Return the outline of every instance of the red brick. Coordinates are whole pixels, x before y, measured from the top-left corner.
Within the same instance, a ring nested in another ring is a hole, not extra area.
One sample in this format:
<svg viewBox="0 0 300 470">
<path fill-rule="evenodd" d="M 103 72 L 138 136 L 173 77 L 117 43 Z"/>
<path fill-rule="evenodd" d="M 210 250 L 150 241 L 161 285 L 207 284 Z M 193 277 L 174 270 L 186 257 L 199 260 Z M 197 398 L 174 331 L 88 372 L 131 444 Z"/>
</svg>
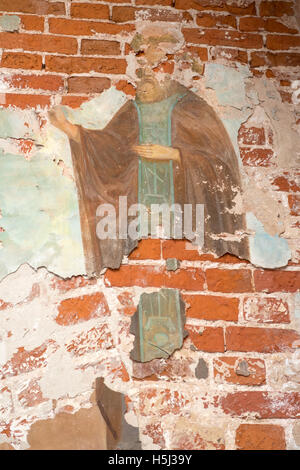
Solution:
<svg viewBox="0 0 300 470">
<path fill-rule="evenodd" d="M 105 281 L 106 285 L 118 287 L 136 286 L 147 287 L 162 287 L 183 289 L 190 290 L 202 290 L 204 283 L 204 276 L 201 270 L 194 268 L 179 269 L 175 272 L 166 271 L 164 268 L 156 266 L 147 266 L 125 265 L 116 270 L 107 270 L 105 277 Z"/>
<path fill-rule="evenodd" d="M 212 28 L 220 26 L 223 27 L 228 27 L 236 28 L 236 20 L 234 16 L 228 15 L 214 15 L 206 13 L 202 13 L 197 15 L 196 21 L 199 26 L 204 27 Z"/>
<path fill-rule="evenodd" d="M 232 357 L 225 356 L 214 359 L 213 363 L 214 365 L 214 376 L 217 383 L 226 383 L 242 385 L 249 386 L 257 386 L 265 384 L 266 380 L 266 373 L 265 364 L 263 360 L 254 358 Z M 240 365 L 242 361 L 247 363 L 247 367 L 249 374 L 248 376 L 242 375 L 238 373 Z"/>
<path fill-rule="evenodd" d="M 284 428 L 278 425 L 266 424 L 242 424 L 237 428 L 236 435 L 236 445 L 238 450 L 284 450 L 286 449 L 286 445 Z"/>
<path fill-rule="evenodd" d="M 288 175 L 288 173 L 285 173 L 281 176 L 276 177 L 272 182 L 272 185 L 278 186 L 277 187 L 279 191 L 290 192 L 300 192 L 300 183 L 298 175 L 297 176 L 297 180 L 292 176 Z"/>
<path fill-rule="evenodd" d="M 208 352 L 225 352 L 224 339 L 224 335 L 223 328 L 219 327 L 202 327 L 186 324 L 185 328 L 188 332 L 189 337 L 194 346 L 198 350 Z"/>
<path fill-rule="evenodd" d="M 6 68 L 23 69 L 30 70 L 28 69 L 35 70 L 42 70 L 42 55 L 32 54 L 19 53 L 11 52 L 12 53 L 7 52 L 3 52 L 1 62 L 1 67 Z"/>
<path fill-rule="evenodd" d="M 269 65 L 276 67 L 282 66 L 291 67 L 299 67 L 300 65 L 300 54 L 294 53 L 268 53 L 267 56 L 267 60 Z"/>
<path fill-rule="evenodd" d="M 126 6 L 116 6 L 118 7 L 113 7 L 112 14 L 112 21 L 119 23 L 131 21 L 135 21 L 135 12 L 137 11 L 134 7 Z"/>
<path fill-rule="evenodd" d="M 300 289 L 300 272 L 294 271 L 267 270 L 256 270 L 254 273 L 255 290 L 259 291 L 272 292 L 295 292 Z"/>
<path fill-rule="evenodd" d="M 175 258 L 180 260 L 199 261 L 210 261 L 216 263 L 223 263 L 230 264 L 243 263 L 247 262 L 236 257 L 232 255 L 227 254 L 222 256 L 218 258 L 211 254 L 205 254 L 199 253 L 196 247 L 192 245 L 192 243 L 186 240 L 166 240 L 162 242 L 163 259 L 171 258 Z"/>
<path fill-rule="evenodd" d="M 64 15 L 66 14 L 65 5 L 63 2 L 54 2 L 47 5 L 47 14 L 50 15 Z"/>
<path fill-rule="evenodd" d="M 58 314 L 55 320 L 59 325 L 68 326 L 66 325 L 76 324 L 80 322 L 104 316 L 109 315 L 109 310 L 107 302 L 103 293 L 98 291 L 97 293 L 85 295 L 64 300 L 59 304 L 58 309 Z"/>
<path fill-rule="evenodd" d="M 247 127 L 243 125 L 242 125 L 239 131 L 238 137 L 239 139 L 239 144 L 244 145 L 264 145 L 266 141 L 265 135 L 265 131 L 263 128 L 251 127 Z"/>
<path fill-rule="evenodd" d="M 28 108 L 45 107 L 50 106 L 50 96 L 43 95 L 23 94 L 16 94 L 10 93 L 5 95 L 5 106 L 15 106 L 22 109 Z"/>
<path fill-rule="evenodd" d="M 207 1 L 191 0 L 175 0 L 175 8 L 180 9 L 193 9 L 202 11 L 205 10 L 220 11 L 222 12 L 227 11 L 230 13 L 237 15 L 256 15 L 255 2 L 245 6 L 240 6 L 239 2 L 232 3 L 228 4 L 226 0 L 221 1 L 223 2 L 218 2 L 216 6 L 213 5 L 212 2 Z"/>
<path fill-rule="evenodd" d="M 38 380 L 32 379 L 24 390 L 18 394 L 18 399 L 20 403 L 23 407 L 29 407 L 36 406 L 46 401 L 48 401 L 42 396 L 42 391 L 37 381 Z"/>
<path fill-rule="evenodd" d="M 63 96 L 62 99 L 61 104 L 65 106 L 68 106 L 74 109 L 78 108 L 85 102 L 89 100 L 89 97 L 87 96 L 78 96 L 66 95 L 68 96 Z"/>
<path fill-rule="evenodd" d="M 77 18 L 98 19 L 109 19 L 109 6 L 100 4 L 82 3 L 73 3 L 72 1 L 71 8 L 71 17 Z"/>
<path fill-rule="evenodd" d="M 157 260 L 161 258 L 161 241 L 158 239 L 144 239 L 140 241 L 139 240 L 138 247 L 134 249 L 132 253 L 130 254 L 129 259 L 136 260 L 156 259 Z"/>
<path fill-rule="evenodd" d="M 10 0 L 1 0 L 0 7 L 1 11 L 13 12 L 32 13 L 42 14 L 46 14 L 48 9 L 47 0 L 14 0 L 13 2 Z"/>
<path fill-rule="evenodd" d="M 243 310 L 243 316 L 246 321 L 254 321 L 260 323 L 290 323 L 289 307 L 287 302 L 279 298 L 269 297 L 247 297 L 244 299 Z"/>
<path fill-rule="evenodd" d="M 109 329 L 107 323 L 99 326 L 91 328 L 89 331 L 83 332 L 76 336 L 72 341 L 65 345 L 67 350 L 72 356 L 79 357 L 84 356 L 85 354 L 98 352 L 99 350 L 103 350 L 110 349 L 113 345 L 113 340 Z"/>
<path fill-rule="evenodd" d="M 98 33 L 105 34 L 111 34 L 115 35 L 135 31 L 135 26 L 131 24 L 121 25 L 111 23 L 75 20 L 60 18 L 49 18 L 49 29 L 51 33 L 77 36 L 78 35 L 85 35 L 92 36 Z"/>
<path fill-rule="evenodd" d="M 238 269 L 206 269 L 206 275 L 208 290 L 216 292 L 250 292 L 253 290 L 251 280 L 251 271 L 244 269 L 236 270 Z"/>
<path fill-rule="evenodd" d="M 126 71 L 127 63 L 124 59 L 102 58 L 80 57 L 52 56 L 46 56 L 46 70 L 49 71 L 71 74 L 80 73 L 86 73 L 91 71 L 100 72 L 106 74 L 124 74 Z"/>
<path fill-rule="evenodd" d="M 257 148 L 253 149 L 249 148 L 241 148 L 240 153 L 242 161 L 244 166 L 261 167 L 268 167 L 272 166 L 273 151 L 270 149 L 265 149 Z"/>
<path fill-rule="evenodd" d="M 220 399 L 220 403 L 225 413 L 234 416 L 249 417 L 249 413 L 253 413 L 257 419 L 282 418 L 300 418 L 300 393 L 294 392 L 287 392 L 273 393 L 257 391 L 249 391 L 247 392 L 236 392 L 227 394 L 226 396 Z"/>
<path fill-rule="evenodd" d="M 233 326 L 231 327 L 227 327 L 226 332 L 226 349 L 229 351 L 251 352 L 255 351 L 263 353 L 270 353 L 290 351 L 296 348 L 300 345 L 300 334 L 293 330 L 274 328 L 237 327 Z"/>
<path fill-rule="evenodd" d="M 33 15 L 22 15 L 21 18 L 21 22 L 22 28 L 26 30 L 37 31 L 43 32 L 44 30 L 44 17 Z"/>
<path fill-rule="evenodd" d="M 208 59 L 208 52 L 207 48 L 202 47 L 190 46 L 185 49 L 189 52 L 190 52 L 195 55 L 202 61 L 207 61 Z"/>
<path fill-rule="evenodd" d="M 300 47 L 300 38 L 299 36 L 277 35 L 267 35 L 266 46 L 268 49 L 273 50 L 287 50 L 291 48 L 295 48 Z"/>
<path fill-rule="evenodd" d="M 145 363 L 137 362 L 133 361 L 133 377 L 138 380 L 157 381 L 159 380 L 170 381 L 170 380 L 175 381 L 179 379 L 195 378 L 194 372 L 192 371 L 193 367 L 191 367 L 193 360 L 190 358 L 184 357 L 176 358 L 172 356 L 166 360 L 156 359 Z"/>
<path fill-rule="evenodd" d="M 79 76 L 75 76 L 68 79 L 68 93 L 82 93 L 86 94 L 93 93 L 103 93 L 101 92 L 110 87 L 111 83 L 110 79 L 103 77 L 93 77 L 89 76 L 87 77 Z"/>
<path fill-rule="evenodd" d="M 263 40 L 261 35 L 255 34 L 251 34 L 241 33 L 233 31 L 228 32 L 223 30 L 208 30 L 202 31 L 199 29 L 191 29 L 185 28 L 183 32 L 185 39 L 188 43 L 199 44 L 204 44 L 216 46 L 219 45 L 232 46 L 241 48 L 252 49 L 259 49 L 263 47 Z"/>
<path fill-rule="evenodd" d="M 248 63 L 248 56 L 247 51 L 243 51 L 236 49 L 229 48 L 225 48 L 217 46 L 211 51 L 211 55 L 213 60 L 220 59 L 225 59 L 246 64 Z"/>
<path fill-rule="evenodd" d="M 136 5 L 140 5 L 153 6 L 157 5 L 160 6 L 173 6 L 173 0 L 136 0 Z M 123 0 L 123 1 L 128 3 L 128 0 Z M 118 3 L 117 1 L 116 3 Z"/>
<path fill-rule="evenodd" d="M 7 80 L 10 85 L 15 88 L 25 89 L 28 88 L 37 90 L 60 91 L 64 88 L 64 82 L 61 76 L 53 75 L 27 75 L 18 74 L 8 77 Z"/>
<path fill-rule="evenodd" d="M 57 345 L 54 341 L 50 340 L 40 346 L 32 350 L 27 351 L 24 347 L 18 348 L 11 358 L 6 364 L 1 367 L 0 378 L 4 378 L 19 375 L 25 373 L 27 373 L 39 368 L 47 366 L 47 359 L 48 355 L 57 350 Z"/>
<path fill-rule="evenodd" d="M 292 16 L 294 13 L 294 8 L 293 10 L 294 5 L 292 2 L 278 1 L 273 1 L 267 0 L 269 1 L 263 1 L 260 6 L 260 15 L 263 16 L 271 16 L 280 17 L 284 15 Z"/>
<path fill-rule="evenodd" d="M 95 40 L 83 39 L 81 42 L 81 54 L 92 55 L 120 55 L 121 52 L 120 47 L 120 43 L 116 41 L 99 40 Z"/>
<path fill-rule="evenodd" d="M 265 28 L 265 20 L 261 18 L 255 17 L 245 17 L 240 19 L 239 25 L 239 29 L 242 31 L 255 32 L 255 31 L 264 30 Z"/>
<path fill-rule="evenodd" d="M 3 32 L 5 33 L 0 33 L 0 47 L 7 49 L 22 49 L 25 51 L 30 51 L 51 52 L 67 54 L 77 54 L 77 40 L 73 38 L 67 38 L 58 36 L 35 34 L 24 34 L 20 33 L 16 34 L 7 33 Z"/>
<path fill-rule="evenodd" d="M 267 57 L 265 53 L 263 52 L 252 52 L 250 58 L 250 63 L 251 67 L 260 67 L 266 65 L 267 61 Z"/>
<path fill-rule="evenodd" d="M 265 20 L 265 30 L 269 32 L 285 33 L 292 34 L 298 34 L 298 30 L 293 28 L 291 28 L 282 23 L 278 20 L 270 18 L 269 18 Z"/>
<path fill-rule="evenodd" d="M 136 88 L 130 83 L 125 80 L 119 80 L 116 84 L 115 82 L 115 86 L 117 90 L 121 91 L 129 96 L 131 96 L 135 97 L 136 93 Z"/>
<path fill-rule="evenodd" d="M 289 208 L 290 206 L 291 212 L 290 210 L 291 215 L 296 216 L 300 216 L 300 195 L 289 195 L 288 198 Z"/>
<path fill-rule="evenodd" d="M 183 299 L 189 306 L 186 310 L 187 317 L 192 318 L 215 321 L 220 320 L 238 322 L 239 304 L 239 299 L 226 297 L 205 295 L 189 295 L 183 294 Z"/>
</svg>

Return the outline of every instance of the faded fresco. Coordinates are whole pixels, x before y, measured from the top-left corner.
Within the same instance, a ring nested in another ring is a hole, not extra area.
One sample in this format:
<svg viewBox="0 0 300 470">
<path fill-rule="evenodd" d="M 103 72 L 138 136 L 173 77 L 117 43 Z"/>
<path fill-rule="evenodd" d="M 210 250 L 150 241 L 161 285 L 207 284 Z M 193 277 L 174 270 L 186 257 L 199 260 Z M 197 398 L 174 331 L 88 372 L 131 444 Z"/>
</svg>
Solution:
<svg viewBox="0 0 300 470">
<path fill-rule="evenodd" d="M 36 268 L 42 266 L 65 277 L 77 274 L 98 275 L 104 267 L 118 268 L 124 255 L 128 255 L 138 243 L 127 234 L 121 238 L 100 240 L 97 235 L 97 208 L 102 204 L 111 204 L 119 217 L 119 197 L 127 197 L 128 206 L 141 203 L 150 208 L 151 204 L 204 204 L 204 242 L 201 250 L 219 256 L 229 252 L 258 266 L 273 268 L 285 265 L 292 256 L 287 240 L 280 236 L 284 231 L 282 211 L 272 198 L 261 193 L 242 170 L 236 136 L 242 123 L 257 119 L 256 112 L 260 113 L 258 98 L 269 100 L 263 119 L 269 119 L 275 130 L 283 124 L 272 110 L 272 92 L 277 104 L 277 95 L 258 80 L 250 90 L 247 82 L 250 70 L 243 66 L 233 69 L 221 64 L 206 64 L 204 75 L 200 65 L 193 66 L 201 75 L 196 87 L 182 84 L 189 81 L 182 70 L 178 75 L 178 80 L 171 80 L 169 75 L 154 72 L 152 67 L 162 60 L 166 53 L 181 47 L 176 32 L 160 36 L 152 28 L 134 36 L 132 47 L 136 49 L 138 60 L 128 73 L 136 76 L 136 97 L 131 99 L 113 87 L 75 110 L 57 105 L 49 112 L 1 110 L 0 136 L 3 147 L 0 157 L 1 238 L 0 273 L 2 277 L 26 262 Z M 15 139 L 23 153 L 22 142 L 29 143 L 28 158 L 21 158 L 16 150 Z M 272 205 L 273 223 L 265 223 L 265 215 Z M 48 123 L 40 130 L 40 119 Z M 194 211 L 191 224 L 195 228 Z"/>
</svg>

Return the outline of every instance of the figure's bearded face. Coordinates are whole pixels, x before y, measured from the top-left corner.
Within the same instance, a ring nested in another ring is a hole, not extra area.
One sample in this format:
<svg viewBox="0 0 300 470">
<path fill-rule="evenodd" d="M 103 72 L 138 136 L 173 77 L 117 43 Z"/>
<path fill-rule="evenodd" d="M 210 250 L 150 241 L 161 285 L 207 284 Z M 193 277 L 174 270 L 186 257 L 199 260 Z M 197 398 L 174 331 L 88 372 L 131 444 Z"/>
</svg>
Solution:
<svg viewBox="0 0 300 470">
<path fill-rule="evenodd" d="M 154 76 L 153 74 L 144 73 L 137 87 L 137 98 L 142 102 L 147 103 L 151 102 L 158 101 L 162 99 L 163 93 L 163 88 Z"/>
</svg>

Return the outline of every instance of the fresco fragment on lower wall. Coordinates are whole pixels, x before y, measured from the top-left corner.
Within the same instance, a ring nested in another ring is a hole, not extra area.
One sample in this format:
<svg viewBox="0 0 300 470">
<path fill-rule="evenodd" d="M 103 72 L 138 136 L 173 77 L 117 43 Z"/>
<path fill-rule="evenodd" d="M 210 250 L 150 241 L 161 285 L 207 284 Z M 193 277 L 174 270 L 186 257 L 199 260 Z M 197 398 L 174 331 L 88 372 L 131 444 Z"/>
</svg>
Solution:
<svg viewBox="0 0 300 470">
<path fill-rule="evenodd" d="M 63 277 L 87 273 L 84 257 L 77 195 L 69 143 L 66 135 L 47 123 L 40 128 L 41 119 L 47 119 L 46 113 L 8 108 L 0 110 L 0 198 L 1 220 L 0 278 L 14 271 L 23 263 L 28 263 L 35 268 L 43 266 Z M 286 105 L 281 103 L 278 93 L 261 79 L 252 80 L 246 66 L 235 70 L 220 64 L 207 64 L 204 76 L 192 89 L 195 94 L 204 98 L 217 112 L 227 131 L 238 155 L 237 135 L 242 123 L 252 122 L 250 117 L 262 109 L 275 133 L 275 163 L 281 168 L 294 167 L 300 139 L 298 133 L 291 129 L 293 118 Z M 292 256 L 289 246 L 288 233 L 285 237 L 287 210 L 281 210 L 275 195 L 269 194 L 271 202 L 262 215 L 258 208 L 265 203 L 259 190 L 265 186 L 268 175 L 265 171 L 261 173 L 256 169 L 243 169 L 239 159 L 243 188 L 247 188 L 244 195 L 236 194 L 236 207 L 230 210 L 247 215 L 247 229 L 244 236 L 249 236 L 250 248 L 250 260 L 256 265 L 269 268 L 284 266 Z M 83 105 L 77 110 L 64 109 L 69 121 L 89 129 L 103 129 L 128 99 L 123 93 L 111 88 Z M 286 133 L 289 126 L 290 139 L 282 139 L 282 132 Z M 267 221 L 274 220 L 275 229 L 270 230 Z M 252 193 L 247 190 L 250 186 Z"/>
</svg>

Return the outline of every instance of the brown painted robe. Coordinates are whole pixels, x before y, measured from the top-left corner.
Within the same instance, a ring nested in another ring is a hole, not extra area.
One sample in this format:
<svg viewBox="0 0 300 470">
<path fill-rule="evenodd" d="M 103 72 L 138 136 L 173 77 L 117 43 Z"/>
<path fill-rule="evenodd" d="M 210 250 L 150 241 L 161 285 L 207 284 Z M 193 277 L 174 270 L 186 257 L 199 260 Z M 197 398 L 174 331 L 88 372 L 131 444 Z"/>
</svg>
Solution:
<svg viewBox="0 0 300 470">
<path fill-rule="evenodd" d="M 241 188 L 238 162 L 230 139 L 222 123 L 212 108 L 202 99 L 182 87 L 186 94 L 174 107 L 171 118 L 172 147 L 180 150 L 181 164 L 173 162 L 175 203 L 205 204 L 205 230 L 203 251 L 211 251 L 220 256 L 228 252 L 243 258 L 248 258 L 248 246 L 246 238 L 239 242 L 211 238 L 212 234 L 233 233 L 246 230 L 244 216 L 230 213 L 234 196 Z M 103 130 L 88 130 L 80 127 L 81 143 L 71 141 L 72 156 L 78 194 L 83 244 L 87 273 L 98 275 L 104 267 L 118 268 L 124 254 L 128 254 L 137 245 L 135 240 L 99 240 L 96 235 L 96 211 L 98 206 L 103 203 L 113 204 L 118 212 L 119 196 L 128 196 L 128 206 L 138 202 L 138 156 L 133 150 L 133 146 L 139 144 L 139 125 L 136 107 L 132 101 L 128 101 L 116 114 Z"/>
</svg>

